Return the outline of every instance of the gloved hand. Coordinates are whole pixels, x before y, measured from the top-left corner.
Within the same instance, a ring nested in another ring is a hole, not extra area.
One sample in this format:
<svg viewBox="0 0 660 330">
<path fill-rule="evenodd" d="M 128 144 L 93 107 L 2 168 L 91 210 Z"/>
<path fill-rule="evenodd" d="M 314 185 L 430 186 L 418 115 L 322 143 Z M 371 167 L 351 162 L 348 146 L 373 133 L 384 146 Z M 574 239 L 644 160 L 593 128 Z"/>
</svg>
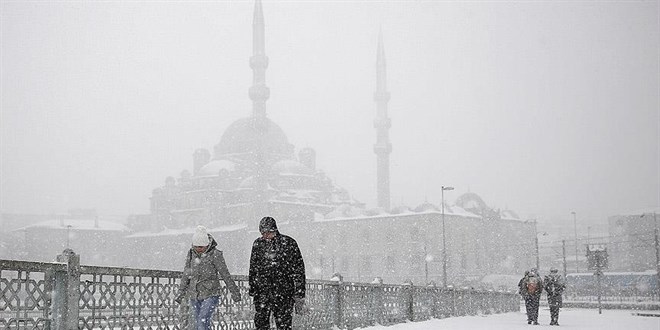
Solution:
<svg viewBox="0 0 660 330">
<path fill-rule="evenodd" d="M 241 297 L 240 293 L 236 293 L 238 294 L 231 294 L 231 297 L 234 302 L 239 303 L 241 301 Z"/>
<path fill-rule="evenodd" d="M 295 297 L 294 300 L 294 310 L 296 314 L 303 314 L 305 307 L 305 299 L 303 298 Z"/>
</svg>

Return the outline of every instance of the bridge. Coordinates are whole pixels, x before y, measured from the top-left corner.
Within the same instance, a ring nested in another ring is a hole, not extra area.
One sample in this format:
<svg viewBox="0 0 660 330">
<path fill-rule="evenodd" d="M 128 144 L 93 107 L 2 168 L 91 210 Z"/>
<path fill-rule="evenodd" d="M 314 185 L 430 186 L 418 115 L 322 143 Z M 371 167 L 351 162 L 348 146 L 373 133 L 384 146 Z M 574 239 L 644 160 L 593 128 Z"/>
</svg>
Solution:
<svg viewBox="0 0 660 330">
<path fill-rule="evenodd" d="M 7 260 L 0 260 L 0 329 L 188 329 L 190 325 L 190 312 L 187 304 L 180 305 L 173 301 L 178 292 L 181 272 L 173 271 L 90 266 L 80 265 L 80 256 L 67 248 L 53 263 Z M 511 292 L 482 291 L 431 286 L 418 286 L 408 283 L 397 285 L 377 283 L 350 283 L 339 281 L 308 280 L 306 302 L 309 309 L 301 315 L 294 315 L 294 329 L 352 329 L 378 324 L 384 325 L 456 316 L 512 312 L 519 310 L 519 296 Z M 213 317 L 216 329 L 254 329 L 253 319 L 254 307 L 248 292 L 247 276 L 233 276 L 241 292 L 242 301 L 236 303 L 228 299 L 228 294 L 223 294 Z"/>
</svg>

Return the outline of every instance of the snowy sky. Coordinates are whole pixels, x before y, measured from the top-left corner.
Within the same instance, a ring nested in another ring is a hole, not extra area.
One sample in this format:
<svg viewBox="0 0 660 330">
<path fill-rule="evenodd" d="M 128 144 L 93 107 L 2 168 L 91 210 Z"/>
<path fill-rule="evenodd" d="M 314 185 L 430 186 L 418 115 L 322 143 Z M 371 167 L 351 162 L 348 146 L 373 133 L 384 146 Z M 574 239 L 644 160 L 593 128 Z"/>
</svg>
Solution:
<svg viewBox="0 0 660 330">
<path fill-rule="evenodd" d="M 603 221 L 605 217 L 658 205 L 660 197 L 659 114 L 660 33 L 658 1 L 278 1 L 263 1 L 266 26 L 266 51 L 271 63 L 265 77 L 271 92 L 266 113 L 284 129 L 295 148 L 315 147 L 318 167 L 368 206 L 375 206 L 374 103 L 377 32 L 382 28 L 388 65 L 389 115 L 392 120 L 391 188 L 393 204 L 418 205 L 426 200 L 440 204 L 440 185 L 457 187 L 446 195 L 449 202 L 468 190 L 480 194 L 491 207 L 509 208 L 542 221 L 572 221 L 571 211 L 576 211 L 581 222 Z M 148 213 L 150 191 L 184 169 L 192 170 L 192 151 L 200 147 L 212 149 L 229 123 L 252 113 L 247 91 L 253 78 L 248 63 L 252 50 L 252 1 L 2 1 L 0 6 L 1 208 L 3 212 L 52 213 L 78 207 L 96 208 L 102 214 Z"/>
</svg>

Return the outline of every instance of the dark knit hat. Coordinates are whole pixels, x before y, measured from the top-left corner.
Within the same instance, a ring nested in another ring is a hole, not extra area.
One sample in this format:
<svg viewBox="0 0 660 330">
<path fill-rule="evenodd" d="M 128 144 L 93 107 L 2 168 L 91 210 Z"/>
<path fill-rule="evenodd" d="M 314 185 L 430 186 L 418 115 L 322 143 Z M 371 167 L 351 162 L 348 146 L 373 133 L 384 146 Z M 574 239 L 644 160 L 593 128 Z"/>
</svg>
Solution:
<svg viewBox="0 0 660 330">
<path fill-rule="evenodd" d="M 259 226 L 259 230 L 262 234 L 266 232 L 273 232 L 277 231 L 277 227 L 275 219 L 271 217 L 265 217 L 261 219 Z"/>
</svg>

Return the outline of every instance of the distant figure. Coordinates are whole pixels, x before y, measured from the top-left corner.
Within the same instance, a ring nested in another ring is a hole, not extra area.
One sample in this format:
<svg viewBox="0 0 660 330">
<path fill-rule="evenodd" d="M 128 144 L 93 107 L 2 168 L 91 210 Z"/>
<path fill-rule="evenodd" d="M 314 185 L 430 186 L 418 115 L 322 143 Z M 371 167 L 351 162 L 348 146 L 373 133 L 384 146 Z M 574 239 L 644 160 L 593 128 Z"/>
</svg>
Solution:
<svg viewBox="0 0 660 330">
<path fill-rule="evenodd" d="M 270 314 L 274 315 L 278 330 L 292 330 L 292 314 L 294 310 L 298 313 L 302 313 L 306 289 L 305 268 L 302 256 L 296 241 L 290 237 L 279 233 L 275 219 L 271 217 L 265 217 L 260 220 L 259 229 L 262 236 L 255 240 L 252 247 L 249 271 L 249 295 L 254 297 L 255 314 L 254 319 L 256 330 L 270 330 Z"/>
<path fill-rule="evenodd" d="M 547 294 L 548 304 L 550 308 L 551 320 L 550 325 L 558 325 L 559 310 L 562 306 L 562 295 L 566 285 L 561 275 L 558 274 L 558 269 L 552 267 L 549 275 L 545 276 L 544 281 L 544 286 Z"/>
<path fill-rule="evenodd" d="M 527 317 L 527 323 L 530 324 L 538 325 L 538 313 L 541 294 L 543 290 L 543 282 L 540 276 L 537 274 L 537 270 L 535 268 L 525 272 L 525 276 L 519 281 L 519 293 L 524 298 L 525 302 Z"/>
<path fill-rule="evenodd" d="M 194 324 L 192 328 L 196 330 L 211 330 L 213 326 L 212 319 L 213 313 L 219 302 L 219 297 L 222 293 L 222 288 L 220 284 L 220 280 L 224 281 L 231 294 L 231 298 L 238 303 L 241 299 L 239 289 L 232 279 L 225 262 L 222 251 L 216 249 L 217 243 L 203 226 L 198 226 L 192 238 L 192 246 L 187 255 L 183 272 L 179 294 L 174 300 L 181 305 L 184 298 L 189 298 L 192 311 Z"/>
</svg>

